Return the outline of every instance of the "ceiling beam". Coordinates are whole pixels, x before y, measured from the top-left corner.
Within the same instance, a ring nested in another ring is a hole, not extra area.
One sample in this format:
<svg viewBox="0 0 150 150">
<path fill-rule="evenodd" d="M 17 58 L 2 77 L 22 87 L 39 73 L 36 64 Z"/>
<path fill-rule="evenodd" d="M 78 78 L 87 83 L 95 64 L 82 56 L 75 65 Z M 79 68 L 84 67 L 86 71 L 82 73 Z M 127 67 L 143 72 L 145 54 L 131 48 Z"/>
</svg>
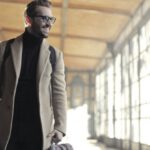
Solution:
<svg viewBox="0 0 150 150">
<path fill-rule="evenodd" d="M 90 40 L 102 42 L 107 43 L 112 41 L 104 38 L 99 38 L 101 37 L 97 38 L 93 37 L 88 36 L 90 37 L 86 36 L 81 36 L 69 34 L 67 34 L 67 38 L 74 38 L 81 39 Z"/>
<path fill-rule="evenodd" d="M 67 57 L 81 58 L 86 59 L 95 59 L 99 60 L 104 59 L 104 57 L 100 57 L 88 56 L 79 55 L 65 54 L 64 52 L 64 56 Z"/>
<path fill-rule="evenodd" d="M 109 40 L 104 38 L 96 38 L 92 37 L 88 36 L 90 37 L 85 36 L 81 36 L 70 34 L 65 34 L 65 38 L 78 39 L 89 40 L 101 42 L 106 43 L 113 42 Z M 13 32 L 18 33 L 18 34 L 23 32 L 25 30 L 10 28 L 2 27 L 1 30 L 9 32 Z M 51 33 L 48 35 L 56 37 L 61 37 L 61 33 Z"/>
<path fill-rule="evenodd" d="M 73 9 L 87 10 L 91 11 L 93 10 L 105 13 L 115 14 L 129 16 L 127 17 L 132 17 L 132 15 L 129 11 L 117 8 L 102 7 L 98 6 L 88 6 L 81 4 L 68 4 L 68 2 L 67 2 L 68 0 L 64 0 L 63 4 L 61 3 L 56 2 L 52 2 L 52 3 L 54 7 L 61 7 L 66 8 L 64 7 L 67 3 L 68 7 L 68 8 Z M 26 4 L 30 2 L 32 0 L 0 0 L 0 2 L 3 2 L 16 3 Z"/>
<path fill-rule="evenodd" d="M 117 8 L 101 7 L 103 6 L 99 7 L 101 6 L 90 6 L 92 5 L 88 6 L 80 4 L 71 4 L 70 3 L 69 8 L 74 9 L 86 10 L 91 11 L 93 10 L 98 11 L 104 13 L 115 14 L 120 15 L 124 15 L 130 17 L 132 17 L 132 14 L 126 10 L 121 9 Z"/>
<path fill-rule="evenodd" d="M 140 15 L 138 13 L 139 9 L 141 13 L 143 10 L 144 9 L 142 9 L 144 4 L 146 0 L 141 0 L 141 3 L 140 1 L 139 5 L 135 11 L 133 15 L 128 21 L 125 25 L 124 23 L 124 26 L 120 32 L 118 34 L 118 36 L 117 36 L 115 41 L 118 41 L 121 35 L 122 36 L 123 35 L 124 37 L 124 31 L 126 31 L 126 30 L 130 25 L 130 23 L 135 19 L 133 18 Z M 139 26 L 139 22 L 138 25 L 134 25 L 136 24 L 130 26 L 132 26 L 131 29 L 132 27 L 132 32 L 130 32 L 130 30 L 127 32 L 125 32 L 125 37 L 127 38 L 124 38 L 124 41 L 126 41 L 129 35 L 130 37 L 132 33 L 133 35 L 134 31 L 138 28 L 135 27 Z M 143 17 L 143 19 L 146 17 L 140 16 L 140 18 Z M 113 50 L 116 44 L 115 42 L 114 45 Z M 149 15 L 148 13 L 148 17 L 149 19 Z M 120 45 L 122 45 L 121 43 Z"/>
</svg>

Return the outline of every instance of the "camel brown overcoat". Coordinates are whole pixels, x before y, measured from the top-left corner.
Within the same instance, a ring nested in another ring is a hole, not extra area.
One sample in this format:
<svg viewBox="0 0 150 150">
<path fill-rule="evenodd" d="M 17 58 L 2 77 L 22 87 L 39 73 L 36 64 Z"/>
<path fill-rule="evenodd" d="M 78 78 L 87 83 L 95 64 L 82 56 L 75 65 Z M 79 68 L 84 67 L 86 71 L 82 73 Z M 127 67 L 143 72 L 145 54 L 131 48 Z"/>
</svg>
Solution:
<svg viewBox="0 0 150 150">
<path fill-rule="evenodd" d="M 37 65 L 36 82 L 37 94 L 39 102 L 39 114 L 41 122 L 43 144 L 42 149 L 45 150 L 50 146 L 51 136 L 53 129 L 58 130 L 65 134 L 66 130 L 66 88 L 64 70 L 64 64 L 62 52 L 56 49 L 55 48 L 56 54 L 56 58 L 55 71 L 52 72 L 52 67 L 50 61 L 50 54 L 49 45 L 44 38 L 40 48 L 38 63 Z M 0 71 L 0 108 L 0 150 L 5 150 L 7 146 L 10 136 L 12 125 L 12 121 L 14 109 L 14 100 L 16 92 L 16 88 L 18 83 L 18 79 L 20 74 L 22 58 L 22 50 L 23 48 L 22 35 L 15 39 L 11 45 L 11 50 L 9 55 L 5 62 L 5 67 L 3 71 L 4 72 Z M 5 41 L 0 43 L 0 70 L 2 65 L 3 57 L 4 52 L 7 41 Z M 53 82 L 51 86 L 51 77 Z M 3 80 L 2 77 L 2 72 L 3 74 Z M 28 111 L 28 107 L 26 110 Z M 53 86 L 53 91 L 52 89 Z"/>
</svg>

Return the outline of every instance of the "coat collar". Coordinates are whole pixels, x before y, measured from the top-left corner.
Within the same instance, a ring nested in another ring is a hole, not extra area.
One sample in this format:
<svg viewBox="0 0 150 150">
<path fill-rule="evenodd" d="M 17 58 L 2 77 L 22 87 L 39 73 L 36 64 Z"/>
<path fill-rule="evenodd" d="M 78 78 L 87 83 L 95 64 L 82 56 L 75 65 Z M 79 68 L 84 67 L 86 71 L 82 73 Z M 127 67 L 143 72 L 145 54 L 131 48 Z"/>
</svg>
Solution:
<svg viewBox="0 0 150 150">
<path fill-rule="evenodd" d="M 17 37 L 11 45 L 11 50 L 12 58 L 15 70 L 16 76 L 19 78 L 20 73 L 21 69 L 22 58 L 23 42 L 23 35 L 21 35 Z M 39 81 L 43 71 L 44 71 L 46 65 L 45 64 L 49 61 L 50 53 L 49 48 L 49 44 L 45 41 L 47 40 L 43 39 L 40 49 L 39 53 L 39 57 L 37 67 L 37 80 Z"/>
<path fill-rule="evenodd" d="M 12 58 L 14 66 L 15 72 L 17 77 L 19 77 L 21 68 L 22 53 L 23 44 L 22 39 L 23 36 L 22 35 L 18 37 L 17 37 L 11 45 L 11 50 Z"/>
</svg>

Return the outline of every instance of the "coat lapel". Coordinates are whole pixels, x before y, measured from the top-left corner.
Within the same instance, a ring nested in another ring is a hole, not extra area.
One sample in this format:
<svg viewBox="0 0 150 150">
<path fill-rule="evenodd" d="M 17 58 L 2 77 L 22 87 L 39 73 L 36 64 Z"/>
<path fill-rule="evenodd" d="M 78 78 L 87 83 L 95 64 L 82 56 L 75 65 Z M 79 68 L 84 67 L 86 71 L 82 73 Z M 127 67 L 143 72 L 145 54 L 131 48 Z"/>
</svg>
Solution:
<svg viewBox="0 0 150 150">
<path fill-rule="evenodd" d="M 11 46 L 11 50 L 12 58 L 14 66 L 15 72 L 16 72 L 16 76 L 19 77 L 21 68 L 22 52 L 23 45 L 22 42 L 23 44 L 22 39 L 22 35 L 20 36 L 14 40 L 14 41 Z"/>
<path fill-rule="evenodd" d="M 43 41 L 40 49 L 38 62 L 37 69 L 37 81 L 39 82 L 40 79 L 44 70 L 46 65 L 49 60 L 50 54 L 49 48 L 49 44 L 44 40 Z"/>
<path fill-rule="evenodd" d="M 22 52 L 23 46 L 22 35 L 17 38 L 15 40 L 11 45 L 11 49 L 12 57 L 13 61 L 16 74 L 17 77 L 19 77 L 21 68 L 22 58 Z M 47 43 L 45 39 L 44 39 L 41 45 L 40 49 L 38 62 L 37 67 L 37 81 L 39 81 L 44 70 L 46 65 L 49 60 L 50 54 L 49 48 L 49 44 Z"/>
</svg>

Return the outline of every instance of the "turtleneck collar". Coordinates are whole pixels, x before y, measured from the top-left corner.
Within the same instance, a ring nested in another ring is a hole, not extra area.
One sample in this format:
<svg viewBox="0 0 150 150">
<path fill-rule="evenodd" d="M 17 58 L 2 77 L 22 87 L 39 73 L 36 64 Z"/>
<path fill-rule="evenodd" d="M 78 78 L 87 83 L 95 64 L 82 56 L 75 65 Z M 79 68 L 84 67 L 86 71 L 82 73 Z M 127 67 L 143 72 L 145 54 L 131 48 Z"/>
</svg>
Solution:
<svg viewBox="0 0 150 150">
<path fill-rule="evenodd" d="M 26 45 L 34 46 L 36 43 L 36 45 L 40 45 L 43 39 L 44 38 L 41 38 L 37 37 L 28 31 L 26 27 L 24 34 L 23 35 L 23 41 L 25 45 L 28 44 Z"/>
</svg>

